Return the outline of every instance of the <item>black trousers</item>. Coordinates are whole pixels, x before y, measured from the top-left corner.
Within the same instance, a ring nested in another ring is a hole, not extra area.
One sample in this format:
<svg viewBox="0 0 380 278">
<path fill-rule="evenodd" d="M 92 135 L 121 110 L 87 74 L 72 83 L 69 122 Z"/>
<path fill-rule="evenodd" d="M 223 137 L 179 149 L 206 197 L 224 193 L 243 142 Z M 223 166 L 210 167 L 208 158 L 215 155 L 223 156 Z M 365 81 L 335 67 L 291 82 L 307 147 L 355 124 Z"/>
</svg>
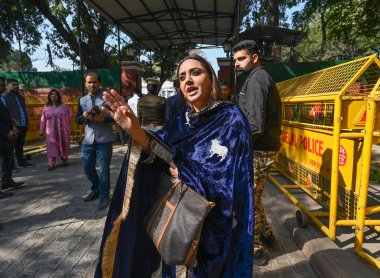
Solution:
<svg viewBox="0 0 380 278">
<path fill-rule="evenodd" d="M 12 176 L 12 164 L 13 160 L 12 156 L 12 152 L 8 142 L 0 141 L 0 177 L 1 183 L 2 185 L 8 183 Z"/>
<path fill-rule="evenodd" d="M 25 162 L 23 152 L 24 154 L 23 150 L 25 142 L 27 127 L 18 127 L 18 135 L 17 139 L 13 140 L 10 145 L 12 152 L 12 154 L 15 153 L 17 160 L 19 165 Z"/>
</svg>

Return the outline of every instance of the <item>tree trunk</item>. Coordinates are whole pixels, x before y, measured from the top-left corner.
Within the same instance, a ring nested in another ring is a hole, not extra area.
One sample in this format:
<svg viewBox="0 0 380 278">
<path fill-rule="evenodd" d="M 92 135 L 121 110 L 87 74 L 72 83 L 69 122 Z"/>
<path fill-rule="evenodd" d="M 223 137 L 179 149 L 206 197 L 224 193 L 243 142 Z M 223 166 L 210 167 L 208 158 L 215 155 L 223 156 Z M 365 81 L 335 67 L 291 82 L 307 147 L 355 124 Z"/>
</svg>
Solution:
<svg viewBox="0 0 380 278">
<path fill-rule="evenodd" d="M 275 26 L 279 26 L 280 13 L 279 8 L 279 1 L 277 0 L 264 0 L 264 4 L 267 15 L 266 16 L 267 25 Z"/>
<path fill-rule="evenodd" d="M 323 11 L 321 14 L 321 27 L 322 39 L 319 56 L 319 61 L 321 61 L 324 56 L 326 47 L 327 39 L 327 23 L 325 19 L 325 14 Z"/>
</svg>

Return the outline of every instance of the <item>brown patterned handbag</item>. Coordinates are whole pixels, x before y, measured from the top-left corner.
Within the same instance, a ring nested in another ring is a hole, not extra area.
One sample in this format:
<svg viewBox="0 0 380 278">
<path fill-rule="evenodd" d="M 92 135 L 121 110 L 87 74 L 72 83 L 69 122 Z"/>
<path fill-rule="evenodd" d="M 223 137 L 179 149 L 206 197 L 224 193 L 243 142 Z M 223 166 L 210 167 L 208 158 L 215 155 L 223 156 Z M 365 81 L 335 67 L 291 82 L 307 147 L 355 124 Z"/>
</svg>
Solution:
<svg viewBox="0 0 380 278">
<path fill-rule="evenodd" d="M 194 266 L 196 262 L 196 256 L 202 228 L 204 220 L 210 211 L 216 204 L 209 201 L 182 182 L 178 181 L 174 183 L 169 175 L 162 174 L 155 203 L 144 220 L 146 230 L 164 261 L 169 265 L 175 265 Z"/>
</svg>

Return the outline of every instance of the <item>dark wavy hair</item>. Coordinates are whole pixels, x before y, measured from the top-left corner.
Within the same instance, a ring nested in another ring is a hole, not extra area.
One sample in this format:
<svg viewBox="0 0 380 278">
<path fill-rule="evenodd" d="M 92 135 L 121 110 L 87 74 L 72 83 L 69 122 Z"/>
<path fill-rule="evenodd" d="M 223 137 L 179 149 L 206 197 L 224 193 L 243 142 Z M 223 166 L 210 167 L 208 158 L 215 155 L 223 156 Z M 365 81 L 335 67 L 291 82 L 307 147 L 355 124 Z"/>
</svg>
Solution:
<svg viewBox="0 0 380 278">
<path fill-rule="evenodd" d="M 259 49 L 257 43 L 253 40 L 245 40 L 238 42 L 232 49 L 233 53 L 236 53 L 237 51 L 244 50 L 248 51 L 248 53 L 253 54 L 259 54 Z"/>
<path fill-rule="evenodd" d="M 57 106 L 60 106 L 62 104 L 62 100 L 59 92 L 57 89 L 52 89 L 48 94 L 48 99 L 47 106 L 52 106 L 51 96 L 54 92 L 58 97 L 57 102 Z"/>
<path fill-rule="evenodd" d="M 214 100 L 221 100 L 221 95 L 218 80 L 216 75 L 211 65 L 206 59 L 199 55 L 195 54 L 190 54 L 190 55 L 186 57 L 178 64 L 177 71 L 177 77 L 179 80 L 179 69 L 182 63 L 186 61 L 187 60 L 195 60 L 201 63 L 206 69 L 211 81 L 211 98 Z"/>
</svg>

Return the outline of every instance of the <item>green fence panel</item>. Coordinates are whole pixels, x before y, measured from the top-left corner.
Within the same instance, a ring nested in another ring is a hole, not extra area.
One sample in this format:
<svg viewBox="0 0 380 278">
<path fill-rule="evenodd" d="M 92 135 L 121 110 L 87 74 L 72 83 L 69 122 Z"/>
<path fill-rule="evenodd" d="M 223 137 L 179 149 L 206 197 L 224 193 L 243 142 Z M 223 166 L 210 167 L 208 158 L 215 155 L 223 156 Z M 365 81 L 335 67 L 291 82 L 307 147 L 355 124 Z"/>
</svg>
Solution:
<svg viewBox="0 0 380 278">
<path fill-rule="evenodd" d="M 20 84 L 21 89 L 48 88 L 81 88 L 83 79 L 82 76 L 81 71 L 77 70 L 76 71 L 54 72 L 0 72 L 0 76 L 1 76 L 7 79 L 9 78 L 13 78 L 18 80 Z M 103 87 L 110 87 L 119 88 L 120 80 L 120 70 L 116 69 L 98 69 L 94 70 L 88 70 L 83 72 L 94 72 L 98 73 L 101 77 Z"/>
<path fill-rule="evenodd" d="M 307 74 L 329 67 L 337 65 L 348 61 L 338 60 L 340 61 L 313 62 L 293 63 L 263 63 L 263 67 L 268 71 L 276 83 L 293 78 Z"/>
<path fill-rule="evenodd" d="M 55 72 L 0 72 L 0 76 L 7 78 L 14 78 L 18 80 L 22 89 L 49 88 L 81 88 L 83 78 L 80 70 L 75 71 Z M 279 82 L 306 74 L 346 62 L 347 61 L 330 61 L 326 62 L 289 63 L 263 63 L 264 68 L 271 74 L 275 82 Z M 83 72 L 96 72 L 101 76 L 102 82 L 101 81 L 103 87 L 107 87 L 120 88 L 120 69 L 96 69 L 94 70 L 87 70 Z"/>
</svg>

